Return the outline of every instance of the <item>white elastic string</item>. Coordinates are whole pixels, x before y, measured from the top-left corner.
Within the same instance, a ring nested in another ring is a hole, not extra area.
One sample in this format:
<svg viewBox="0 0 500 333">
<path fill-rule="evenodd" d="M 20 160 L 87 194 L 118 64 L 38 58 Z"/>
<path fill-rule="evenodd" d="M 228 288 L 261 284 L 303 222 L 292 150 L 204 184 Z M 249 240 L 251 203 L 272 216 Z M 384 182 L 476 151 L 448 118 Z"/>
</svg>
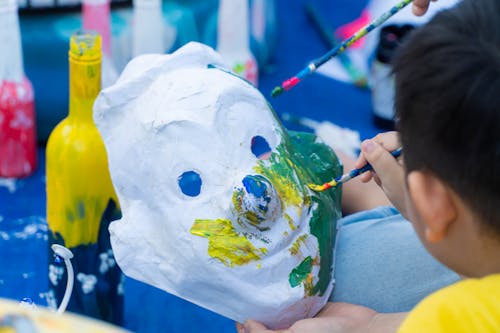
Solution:
<svg viewBox="0 0 500 333">
<path fill-rule="evenodd" d="M 64 294 L 63 299 L 57 310 L 57 314 L 61 314 L 65 311 L 70 299 L 74 283 L 74 273 L 72 265 L 70 259 L 73 258 L 73 254 L 70 250 L 63 246 L 58 244 L 53 244 L 51 248 L 55 253 L 57 255 L 64 259 L 65 264 L 67 272 L 67 280 L 66 289 Z"/>
</svg>

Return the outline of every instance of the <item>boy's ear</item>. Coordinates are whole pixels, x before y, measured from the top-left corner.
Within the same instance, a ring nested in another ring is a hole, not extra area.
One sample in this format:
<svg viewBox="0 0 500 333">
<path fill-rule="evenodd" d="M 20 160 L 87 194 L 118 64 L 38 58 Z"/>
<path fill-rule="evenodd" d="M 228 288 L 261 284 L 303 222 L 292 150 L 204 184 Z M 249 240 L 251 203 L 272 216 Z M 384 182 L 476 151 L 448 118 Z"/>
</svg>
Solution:
<svg viewBox="0 0 500 333">
<path fill-rule="evenodd" d="M 430 243 L 436 243 L 442 240 L 446 237 L 449 228 L 457 216 L 457 209 L 450 188 L 432 173 L 419 171 L 413 171 L 408 174 L 408 183 L 409 193 L 416 209 L 422 221 L 426 240 Z"/>
</svg>

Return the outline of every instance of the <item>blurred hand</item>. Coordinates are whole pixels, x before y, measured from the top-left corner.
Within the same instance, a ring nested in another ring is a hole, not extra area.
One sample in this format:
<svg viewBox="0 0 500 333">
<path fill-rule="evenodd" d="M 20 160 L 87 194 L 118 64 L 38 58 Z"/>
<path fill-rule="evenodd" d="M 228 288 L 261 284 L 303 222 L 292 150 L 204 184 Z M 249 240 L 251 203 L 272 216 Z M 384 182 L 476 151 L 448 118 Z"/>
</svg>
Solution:
<svg viewBox="0 0 500 333">
<path fill-rule="evenodd" d="M 422 16 L 423 15 L 427 12 L 430 2 L 432 1 L 434 2 L 438 0 L 414 0 L 413 3 L 413 11 L 414 15 L 418 16 Z"/>
<path fill-rule="evenodd" d="M 374 170 L 366 172 L 359 177 L 362 182 L 367 182 L 373 179 L 380 186 L 394 206 L 406 217 L 405 199 L 406 197 L 404 174 L 404 169 L 402 164 L 390 154 L 390 151 L 397 149 L 401 146 L 397 132 L 389 132 L 378 135 L 370 140 L 363 141 L 361 145 L 361 154 L 356 162 L 355 167 L 359 168 L 363 167 L 366 163 L 370 163 Z"/>
<path fill-rule="evenodd" d="M 249 319 L 244 325 L 237 323 L 237 333 L 326 333 L 349 332 L 367 332 L 373 319 L 377 316 L 377 312 L 366 307 L 352 304 L 336 302 L 338 303 L 327 303 L 320 313 L 314 318 L 299 320 L 288 329 L 275 331 L 267 329 L 263 324 Z"/>
</svg>

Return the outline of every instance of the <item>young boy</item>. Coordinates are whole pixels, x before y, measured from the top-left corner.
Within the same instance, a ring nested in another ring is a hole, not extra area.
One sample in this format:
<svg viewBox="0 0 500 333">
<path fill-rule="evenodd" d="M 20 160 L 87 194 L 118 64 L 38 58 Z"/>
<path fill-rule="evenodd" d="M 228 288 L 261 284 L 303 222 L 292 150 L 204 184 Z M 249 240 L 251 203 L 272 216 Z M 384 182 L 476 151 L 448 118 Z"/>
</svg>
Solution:
<svg viewBox="0 0 500 333">
<path fill-rule="evenodd" d="M 464 277 L 464 280 L 443 289 L 426 298 L 409 313 L 383 314 L 362 306 L 343 303 L 329 303 L 316 318 L 299 321 L 283 332 L 415 332 L 500 332 L 500 78 L 500 0 L 465 0 L 455 8 L 438 14 L 426 25 L 415 32 L 402 49 L 395 62 L 396 88 L 396 106 L 399 134 L 388 133 L 362 143 L 362 154 L 357 162 L 358 167 L 369 161 L 376 172 L 362 176 L 364 181 L 374 178 L 401 213 L 410 220 L 423 245 L 437 259 Z M 258 323 L 249 320 L 239 331 L 252 332 L 271 332 Z M 401 145 L 404 151 L 402 166 L 387 152 Z"/>
</svg>

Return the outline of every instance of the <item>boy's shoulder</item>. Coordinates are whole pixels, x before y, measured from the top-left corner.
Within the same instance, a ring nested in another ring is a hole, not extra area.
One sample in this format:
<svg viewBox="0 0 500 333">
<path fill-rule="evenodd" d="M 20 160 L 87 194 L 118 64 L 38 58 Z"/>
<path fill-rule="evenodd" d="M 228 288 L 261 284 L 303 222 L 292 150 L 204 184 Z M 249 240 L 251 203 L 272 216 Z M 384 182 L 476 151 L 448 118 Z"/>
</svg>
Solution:
<svg viewBox="0 0 500 333">
<path fill-rule="evenodd" d="M 420 303 L 410 313 L 400 328 L 398 332 L 402 333 L 415 332 L 500 332 L 500 274 L 494 274 L 481 279 L 467 279 L 459 282 L 434 293 L 426 298 Z"/>
</svg>

